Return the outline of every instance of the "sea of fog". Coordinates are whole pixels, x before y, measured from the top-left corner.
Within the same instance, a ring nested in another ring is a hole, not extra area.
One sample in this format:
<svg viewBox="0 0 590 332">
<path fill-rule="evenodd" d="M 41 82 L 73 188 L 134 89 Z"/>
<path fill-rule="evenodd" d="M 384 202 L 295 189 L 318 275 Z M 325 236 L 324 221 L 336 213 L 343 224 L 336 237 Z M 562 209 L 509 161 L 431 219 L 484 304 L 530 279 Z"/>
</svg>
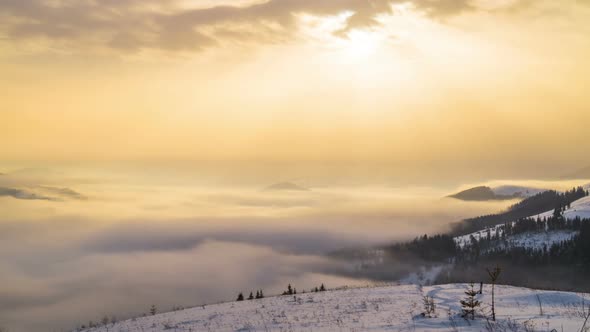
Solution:
<svg viewBox="0 0 590 332">
<path fill-rule="evenodd" d="M 310 190 L 263 190 L 268 186 L 285 179 L 279 178 L 235 184 L 230 181 L 202 181 L 198 174 L 175 177 L 173 172 L 164 175 L 140 171 L 93 171 L 86 169 L 7 169 L 0 178 L 0 325 L 12 332 L 65 331 L 92 320 L 97 321 L 106 315 L 124 318 L 147 312 L 153 303 L 162 312 L 176 306 L 191 306 L 234 299 L 238 293 L 261 289 L 267 294 L 279 293 L 289 282 L 302 291 L 323 283 L 331 287 L 366 284 L 372 281 L 352 278 L 346 262 L 330 260 L 326 254 L 338 249 L 373 245 L 409 239 L 421 234 L 444 231 L 450 222 L 503 209 L 514 201 L 464 202 L 443 197 L 458 188 L 449 188 L 351 184 L 304 181 L 296 183 Z"/>
</svg>

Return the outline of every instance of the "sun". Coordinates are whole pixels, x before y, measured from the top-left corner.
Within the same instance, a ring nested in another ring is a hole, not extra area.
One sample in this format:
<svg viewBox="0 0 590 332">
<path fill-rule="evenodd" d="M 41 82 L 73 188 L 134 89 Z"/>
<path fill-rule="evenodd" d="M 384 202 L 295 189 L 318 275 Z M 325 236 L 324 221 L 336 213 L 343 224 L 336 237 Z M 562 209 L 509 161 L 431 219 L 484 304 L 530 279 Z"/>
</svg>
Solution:
<svg viewBox="0 0 590 332">
<path fill-rule="evenodd" d="M 366 30 L 353 30 L 348 32 L 346 36 L 338 39 L 336 43 L 340 49 L 345 58 L 353 62 L 369 59 L 377 53 L 385 41 L 383 37 L 379 32 Z"/>
</svg>

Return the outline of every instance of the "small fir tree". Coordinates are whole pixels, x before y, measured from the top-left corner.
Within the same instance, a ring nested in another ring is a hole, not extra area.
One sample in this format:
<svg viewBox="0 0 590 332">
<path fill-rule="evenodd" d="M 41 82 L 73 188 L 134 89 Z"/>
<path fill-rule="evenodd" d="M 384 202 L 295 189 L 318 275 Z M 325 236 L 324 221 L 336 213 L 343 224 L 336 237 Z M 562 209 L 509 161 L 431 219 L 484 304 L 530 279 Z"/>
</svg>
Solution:
<svg viewBox="0 0 590 332">
<path fill-rule="evenodd" d="M 240 292 L 237 298 L 237 301 L 244 301 L 244 297 L 242 293 Z"/>
<path fill-rule="evenodd" d="M 467 296 L 465 299 L 460 301 L 462 308 L 462 316 L 467 319 L 471 318 L 473 320 L 475 319 L 475 315 L 476 309 L 480 306 L 481 302 L 476 299 L 477 291 L 475 291 L 473 283 L 470 283 L 468 290 L 464 292 Z"/>
</svg>

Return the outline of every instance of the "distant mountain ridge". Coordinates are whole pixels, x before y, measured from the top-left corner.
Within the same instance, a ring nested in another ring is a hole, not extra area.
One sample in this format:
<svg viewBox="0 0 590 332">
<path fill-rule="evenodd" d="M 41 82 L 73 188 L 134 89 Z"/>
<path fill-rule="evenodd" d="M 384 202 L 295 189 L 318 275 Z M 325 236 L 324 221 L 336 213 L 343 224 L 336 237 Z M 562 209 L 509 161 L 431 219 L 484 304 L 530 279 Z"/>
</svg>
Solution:
<svg viewBox="0 0 590 332">
<path fill-rule="evenodd" d="M 506 195 L 498 194 L 489 187 L 485 186 L 479 186 L 472 188 L 447 196 L 448 197 L 468 201 L 475 201 L 498 200 L 508 200 L 522 197 L 519 193 L 515 193 L 510 195 Z"/>
<path fill-rule="evenodd" d="M 502 185 L 497 187 L 479 186 L 475 187 L 447 196 L 448 197 L 468 201 L 478 201 L 501 200 L 522 199 L 527 198 L 549 190 L 547 189 L 513 185 Z"/>
<path fill-rule="evenodd" d="M 490 227 L 543 213 L 557 208 L 561 208 L 570 204 L 575 201 L 588 195 L 588 192 L 581 187 L 577 187 L 568 191 L 562 192 L 558 192 L 554 190 L 545 191 L 530 197 L 528 197 L 517 203 L 509 207 L 506 211 L 495 214 L 486 215 L 473 218 L 464 219 L 463 221 L 453 224 L 451 234 L 455 235 L 463 235 Z"/>
</svg>

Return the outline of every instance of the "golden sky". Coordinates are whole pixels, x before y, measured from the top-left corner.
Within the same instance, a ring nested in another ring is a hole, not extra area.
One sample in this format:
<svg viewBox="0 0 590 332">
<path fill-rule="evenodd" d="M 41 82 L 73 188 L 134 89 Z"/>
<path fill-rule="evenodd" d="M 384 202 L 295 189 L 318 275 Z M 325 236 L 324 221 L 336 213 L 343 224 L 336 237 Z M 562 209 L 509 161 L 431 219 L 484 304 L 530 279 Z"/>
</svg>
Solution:
<svg viewBox="0 0 590 332">
<path fill-rule="evenodd" d="M 491 167 L 498 162 L 515 167 L 557 167 L 573 162 L 590 164 L 588 152 L 590 113 L 590 5 L 587 1 L 563 0 L 366 0 L 1 0 L 0 7 L 0 152 L 3 160 L 177 160 L 243 160 L 391 162 L 406 165 L 461 164 Z"/>
</svg>

